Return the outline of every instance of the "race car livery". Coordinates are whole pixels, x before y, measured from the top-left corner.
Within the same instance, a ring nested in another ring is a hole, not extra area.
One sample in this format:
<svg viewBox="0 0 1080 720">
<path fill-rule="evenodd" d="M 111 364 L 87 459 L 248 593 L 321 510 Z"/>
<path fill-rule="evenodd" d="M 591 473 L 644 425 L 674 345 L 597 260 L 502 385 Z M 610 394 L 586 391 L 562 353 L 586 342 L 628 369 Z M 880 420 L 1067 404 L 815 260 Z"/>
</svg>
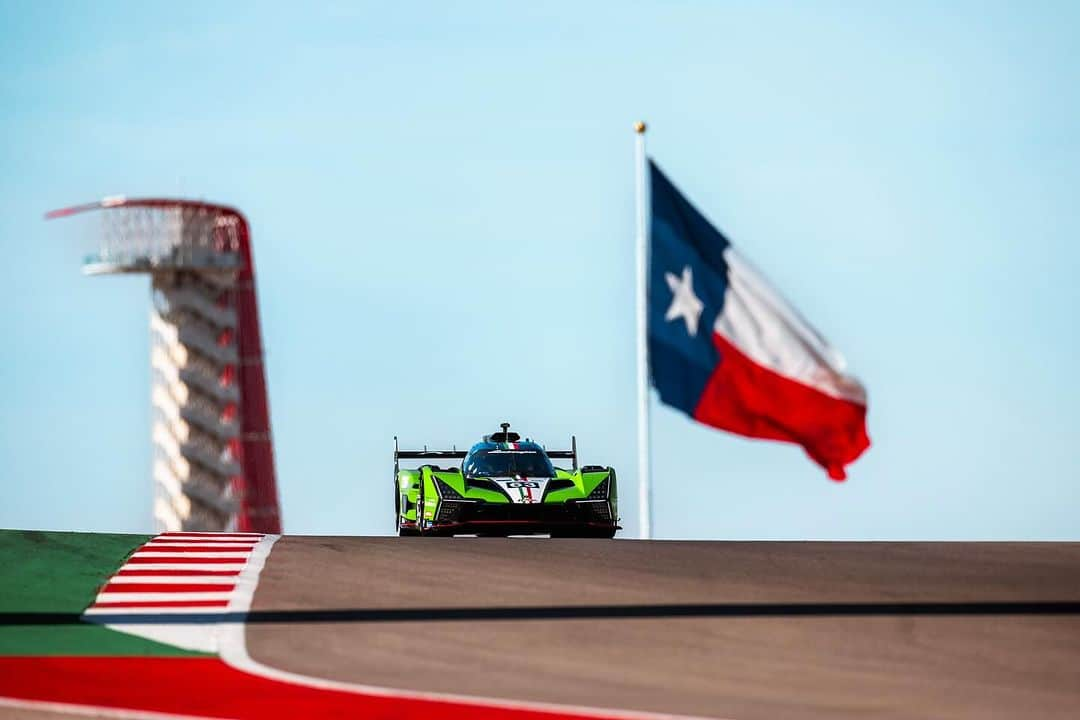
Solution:
<svg viewBox="0 0 1080 720">
<path fill-rule="evenodd" d="M 568 451 L 547 451 L 543 446 L 509 430 L 509 423 L 502 423 L 500 432 L 487 435 L 467 452 L 455 450 L 399 450 L 395 437 L 395 523 L 400 536 L 473 534 L 486 535 L 549 534 L 553 537 L 613 537 L 618 527 L 616 472 L 610 466 L 578 466 L 576 438 Z M 461 466 L 442 467 L 425 461 L 460 460 Z M 424 461 L 417 469 L 402 469 L 402 461 Z M 570 459 L 570 470 L 554 466 L 552 460 Z"/>
</svg>

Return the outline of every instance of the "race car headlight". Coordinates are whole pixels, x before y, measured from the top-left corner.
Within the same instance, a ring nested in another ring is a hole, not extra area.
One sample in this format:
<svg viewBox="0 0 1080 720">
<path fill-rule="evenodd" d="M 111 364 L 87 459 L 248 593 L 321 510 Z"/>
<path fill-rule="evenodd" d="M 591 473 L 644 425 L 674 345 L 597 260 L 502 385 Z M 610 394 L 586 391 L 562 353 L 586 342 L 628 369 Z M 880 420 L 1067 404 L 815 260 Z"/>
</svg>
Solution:
<svg viewBox="0 0 1080 720">
<path fill-rule="evenodd" d="M 610 482 L 609 478 L 606 478 L 594 488 L 587 497 L 586 500 L 604 500 L 608 498 L 608 491 Z"/>
<path fill-rule="evenodd" d="M 442 480 L 438 478 L 435 478 L 436 483 L 440 497 L 444 499 L 455 500 L 464 500 L 464 498 L 459 492 Z"/>
</svg>

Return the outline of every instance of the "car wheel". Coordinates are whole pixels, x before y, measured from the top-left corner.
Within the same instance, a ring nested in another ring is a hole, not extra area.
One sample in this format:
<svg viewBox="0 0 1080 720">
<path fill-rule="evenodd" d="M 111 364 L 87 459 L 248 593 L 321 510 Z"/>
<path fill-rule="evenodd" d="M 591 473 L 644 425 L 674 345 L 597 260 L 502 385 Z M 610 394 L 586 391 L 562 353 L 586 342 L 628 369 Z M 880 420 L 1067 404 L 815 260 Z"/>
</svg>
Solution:
<svg viewBox="0 0 1080 720">
<path fill-rule="evenodd" d="M 395 476 L 394 483 L 394 499 L 395 521 L 395 528 L 400 534 L 401 524 L 400 490 L 398 484 L 398 480 Z"/>
<path fill-rule="evenodd" d="M 422 468 L 421 470 L 417 495 L 416 514 L 416 535 L 423 535 L 423 524 L 424 520 L 423 516 L 424 500 L 424 485 Z"/>
</svg>

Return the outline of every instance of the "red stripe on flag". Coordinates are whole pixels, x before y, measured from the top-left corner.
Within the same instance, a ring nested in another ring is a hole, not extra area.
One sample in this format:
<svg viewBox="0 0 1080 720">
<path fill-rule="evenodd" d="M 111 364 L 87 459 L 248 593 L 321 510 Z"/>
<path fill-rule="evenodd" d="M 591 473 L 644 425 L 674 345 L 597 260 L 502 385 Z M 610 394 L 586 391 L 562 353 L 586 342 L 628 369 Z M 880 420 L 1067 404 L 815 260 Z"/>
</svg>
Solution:
<svg viewBox="0 0 1080 720">
<path fill-rule="evenodd" d="M 163 556 L 143 557 L 130 557 L 124 565 L 153 564 L 165 563 L 174 564 L 242 564 L 246 561 L 246 557 L 226 558 L 201 558 L 178 555 Z"/>
<path fill-rule="evenodd" d="M 235 584 L 185 583 L 166 584 L 154 583 L 108 583 L 101 592 L 114 593 L 132 593 L 136 592 L 169 593 L 194 592 L 229 592 L 235 588 Z"/>
<path fill-rule="evenodd" d="M 177 577 L 194 576 L 238 576 L 241 570 L 198 570 L 176 569 L 122 569 L 115 574 L 118 576 Z"/>
<path fill-rule="evenodd" d="M 95 603 L 92 607 L 96 609 L 107 608 L 147 608 L 198 607 L 227 607 L 229 600 L 159 600 L 155 601 L 107 601 Z"/>
<path fill-rule="evenodd" d="M 828 471 L 830 477 L 836 480 L 845 479 L 844 466 L 854 461 L 870 444 L 865 425 L 866 406 L 827 395 L 816 389 L 781 375 L 756 363 L 721 335 L 714 333 L 713 339 L 721 359 L 700 398 L 693 417 L 704 424 L 750 437 L 792 442 L 801 445 L 809 456 Z"/>
</svg>

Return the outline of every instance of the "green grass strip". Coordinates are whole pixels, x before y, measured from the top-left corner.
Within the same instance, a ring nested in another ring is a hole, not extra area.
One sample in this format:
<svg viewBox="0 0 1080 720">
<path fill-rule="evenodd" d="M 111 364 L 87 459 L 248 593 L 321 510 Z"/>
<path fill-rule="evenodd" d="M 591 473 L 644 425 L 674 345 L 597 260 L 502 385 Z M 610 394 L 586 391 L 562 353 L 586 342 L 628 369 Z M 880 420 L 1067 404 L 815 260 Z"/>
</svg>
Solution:
<svg viewBox="0 0 1080 720">
<path fill-rule="evenodd" d="M 88 623 L 56 625 L 29 625 L 4 621 L 4 613 L 80 613 L 92 603 L 100 587 L 123 563 L 134 550 L 150 538 L 146 535 L 134 535 L 0 530 L 0 655 L 184 656 L 203 655 Z"/>
</svg>

